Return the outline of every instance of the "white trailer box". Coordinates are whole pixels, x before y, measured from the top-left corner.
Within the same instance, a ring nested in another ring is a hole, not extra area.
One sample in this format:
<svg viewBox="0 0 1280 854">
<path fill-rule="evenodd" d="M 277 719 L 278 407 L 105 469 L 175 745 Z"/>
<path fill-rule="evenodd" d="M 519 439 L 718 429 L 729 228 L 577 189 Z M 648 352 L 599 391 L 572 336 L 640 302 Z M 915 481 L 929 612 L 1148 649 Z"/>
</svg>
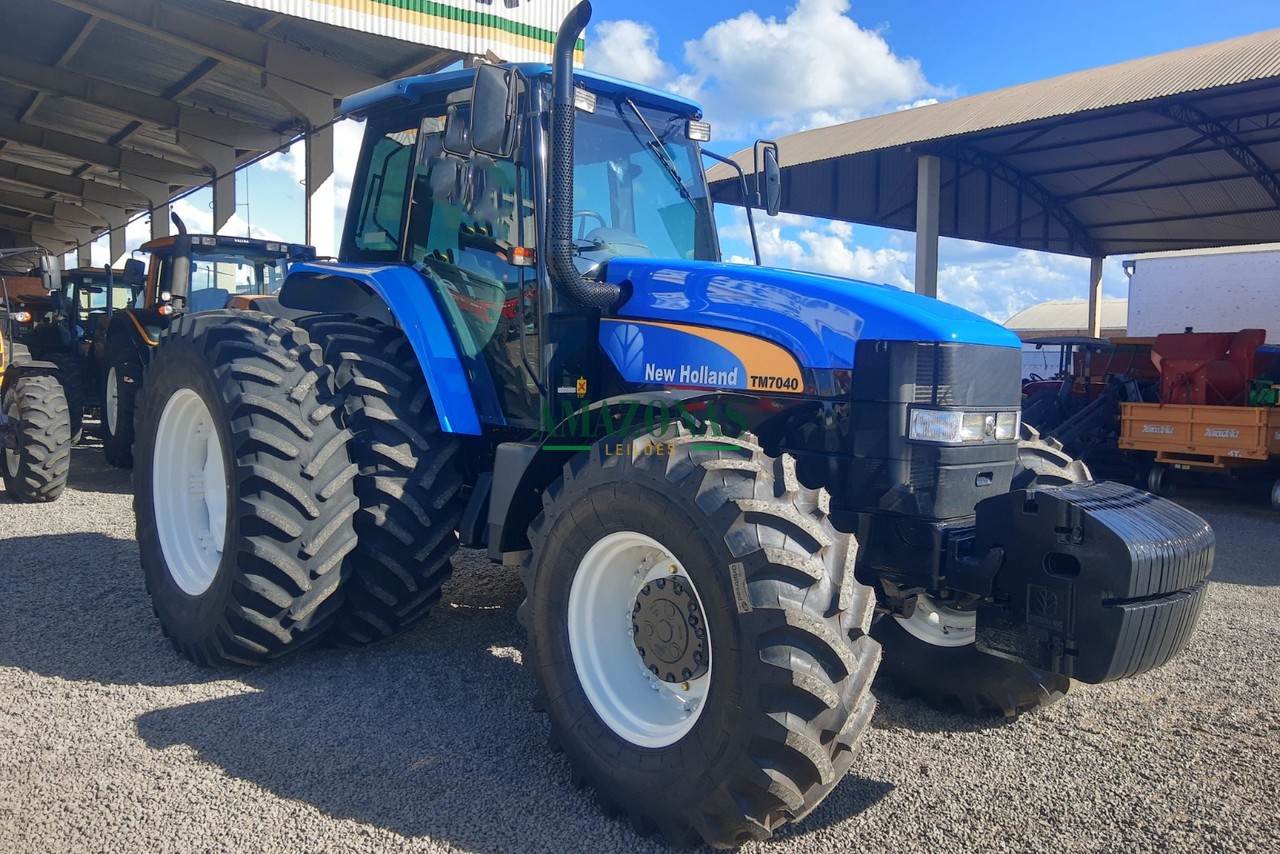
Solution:
<svg viewBox="0 0 1280 854">
<path fill-rule="evenodd" d="M 1148 254 L 1135 256 L 1129 287 L 1128 316 L 1128 336 L 1137 337 L 1182 332 L 1189 326 L 1198 332 L 1223 332 L 1251 328 L 1266 329 L 1268 344 L 1280 344 L 1280 243 L 1260 246 Z"/>
</svg>

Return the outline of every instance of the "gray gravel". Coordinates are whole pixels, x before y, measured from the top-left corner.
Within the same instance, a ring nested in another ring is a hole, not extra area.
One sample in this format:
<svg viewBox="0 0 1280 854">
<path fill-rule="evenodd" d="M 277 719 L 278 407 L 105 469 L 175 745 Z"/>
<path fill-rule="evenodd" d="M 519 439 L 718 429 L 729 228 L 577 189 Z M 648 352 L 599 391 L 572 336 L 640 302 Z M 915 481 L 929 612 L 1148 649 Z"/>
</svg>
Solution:
<svg viewBox="0 0 1280 854">
<path fill-rule="evenodd" d="M 204 672 L 178 658 L 160 637 L 138 570 L 127 474 L 104 468 L 98 448 L 75 451 L 72 487 L 54 506 L 20 506 L 0 498 L 0 851 L 658 851 L 661 846 L 600 815 L 589 794 L 572 788 L 564 759 L 546 749 L 546 721 L 529 709 L 532 681 L 520 664 L 519 581 L 476 554 L 462 554 L 442 605 L 425 624 L 397 641 L 364 651 L 310 650 L 268 669 Z M 1217 568 L 1198 634 L 1184 656 L 1155 673 L 1107 686 L 1079 686 L 1065 702 L 1009 724 L 943 714 L 884 690 L 862 761 L 830 798 L 801 825 L 746 851 L 1019 850 L 1280 850 L 1277 791 L 1280 769 L 1280 521 L 1260 499 L 1204 490 L 1180 499 L 1213 522 L 1219 541 Z"/>
</svg>

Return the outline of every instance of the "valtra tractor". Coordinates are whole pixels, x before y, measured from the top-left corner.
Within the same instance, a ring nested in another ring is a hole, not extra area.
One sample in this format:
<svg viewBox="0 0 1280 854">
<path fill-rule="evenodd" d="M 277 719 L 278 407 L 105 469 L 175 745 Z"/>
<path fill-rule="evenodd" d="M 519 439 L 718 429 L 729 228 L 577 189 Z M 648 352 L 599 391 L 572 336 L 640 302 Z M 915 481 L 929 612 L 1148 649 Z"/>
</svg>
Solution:
<svg viewBox="0 0 1280 854">
<path fill-rule="evenodd" d="M 134 401 L 159 336 L 180 314 L 224 308 L 249 308 L 258 300 L 271 297 L 279 288 L 293 259 L 315 259 L 314 249 L 305 245 L 237 236 L 189 234 L 181 218 L 171 214 L 178 234 L 155 238 L 138 249 L 151 257 L 145 272 L 139 259 L 125 261 L 125 277 L 143 289 L 134 305 L 113 314 L 108 327 L 104 352 L 102 433 L 105 458 L 112 466 L 131 468 L 133 460 Z"/>
<path fill-rule="evenodd" d="M 1193 513 L 1139 490 L 1090 480 L 1086 468 L 1035 440 L 1019 441 L 1020 347 L 1012 333 L 950 305 L 888 287 L 721 261 L 699 146 L 710 134 L 696 103 L 572 67 L 573 47 L 591 12 L 582 2 L 558 32 L 553 66 L 494 64 L 395 81 L 345 100 L 342 111 L 368 123 L 338 262 L 294 265 L 274 305 L 183 316 L 163 334 L 138 401 L 137 530 L 145 579 L 163 630 L 180 653 L 201 664 L 261 663 L 324 637 L 346 644 L 373 642 L 411 626 L 437 598 L 459 542 L 518 570 L 528 592 L 521 608 L 537 702 L 579 782 L 593 787 L 603 808 L 673 842 L 733 846 L 808 815 L 849 770 L 875 707 L 870 685 L 879 663 L 896 681 L 933 697 L 1011 715 L 1057 699 L 1073 679 L 1098 683 L 1153 669 L 1180 651 L 1194 628 L 1213 554 L 1213 532 Z M 766 145 L 756 193 L 776 211 L 777 161 Z"/>
</svg>

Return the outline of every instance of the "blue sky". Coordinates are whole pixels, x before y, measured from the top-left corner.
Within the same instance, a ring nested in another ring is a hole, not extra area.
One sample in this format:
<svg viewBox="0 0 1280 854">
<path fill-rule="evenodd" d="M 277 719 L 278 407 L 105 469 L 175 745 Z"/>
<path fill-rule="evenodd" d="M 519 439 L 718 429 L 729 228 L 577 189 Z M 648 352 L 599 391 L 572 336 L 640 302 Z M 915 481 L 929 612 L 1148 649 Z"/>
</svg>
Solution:
<svg viewBox="0 0 1280 854">
<path fill-rule="evenodd" d="M 847 0 L 593 0 L 595 14 L 587 35 L 587 66 L 699 98 L 715 128 L 713 148 L 728 154 L 760 135 L 774 135 L 990 90 L 1280 26 L 1280 2 L 1260 0 L 1138 2 L 1085 0 L 1063 3 L 924 0 L 851 2 Z M 1084 296 L 1088 261 L 945 240 L 941 247 L 940 296 L 998 320 L 1039 300 Z M 914 267 L 912 234 L 784 215 L 760 226 L 766 263 L 909 286 Z M 228 232 L 301 239 L 303 229 L 299 158 L 284 156 L 249 171 L 247 193 L 241 177 L 240 209 Z M 745 257 L 749 249 L 740 211 L 719 211 L 726 256 Z M 348 191 L 358 127 L 339 131 L 339 207 Z M 197 195 L 177 206 L 196 231 L 209 216 L 207 195 Z M 1104 274 L 1107 296 L 1126 295 L 1118 259 L 1111 259 Z"/>
</svg>

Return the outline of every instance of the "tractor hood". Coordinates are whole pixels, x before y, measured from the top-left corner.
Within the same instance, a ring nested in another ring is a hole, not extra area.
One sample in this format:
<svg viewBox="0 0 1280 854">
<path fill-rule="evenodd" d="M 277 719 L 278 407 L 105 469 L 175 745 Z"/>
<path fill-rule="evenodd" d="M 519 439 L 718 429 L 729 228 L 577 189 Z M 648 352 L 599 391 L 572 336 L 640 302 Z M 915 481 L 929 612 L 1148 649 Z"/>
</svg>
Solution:
<svg viewBox="0 0 1280 854">
<path fill-rule="evenodd" d="M 642 258 L 614 258 L 608 263 L 603 277 L 630 295 L 614 314 L 617 319 L 668 325 L 692 326 L 742 333 L 771 342 L 788 351 L 803 369 L 852 369 L 856 342 L 863 339 L 929 342 L 950 342 L 1018 348 L 1021 341 L 1006 328 L 956 306 L 889 286 L 814 274 L 743 265 Z"/>
</svg>

